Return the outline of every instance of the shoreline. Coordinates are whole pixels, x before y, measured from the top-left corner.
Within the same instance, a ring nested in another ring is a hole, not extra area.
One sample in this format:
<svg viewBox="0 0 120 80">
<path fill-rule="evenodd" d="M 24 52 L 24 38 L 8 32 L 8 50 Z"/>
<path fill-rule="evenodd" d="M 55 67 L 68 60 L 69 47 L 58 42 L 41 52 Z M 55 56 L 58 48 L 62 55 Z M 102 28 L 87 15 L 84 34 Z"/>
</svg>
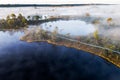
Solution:
<svg viewBox="0 0 120 80">
<path fill-rule="evenodd" d="M 119 68 L 120 68 L 120 64 L 118 59 L 117 61 L 115 57 L 120 54 L 115 53 L 117 55 L 113 58 L 109 57 L 114 55 L 111 54 L 115 54 L 114 53 L 110 53 L 107 57 L 105 51 L 101 49 L 93 48 L 94 47 L 84 45 L 79 43 L 80 42 L 75 42 L 64 40 L 59 42 L 58 40 L 58 42 L 49 40 L 40 40 L 28 41 L 30 40 L 26 41 L 26 42 L 30 43 L 33 42 L 46 42 L 50 44 L 61 46 L 64 46 L 70 48 L 74 48 L 78 50 L 82 50 L 88 52 L 92 54 L 100 57 L 104 59 L 105 60 L 106 60 L 111 63 L 118 67 Z M 25 40 L 20 39 L 21 41 L 25 41 Z M 120 56 L 118 57 L 119 59 L 120 57 Z M 115 59 L 114 60 L 114 58 L 115 58 Z M 118 62 L 118 63 L 117 64 L 117 62 Z"/>
<path fill-rule="evenodd" d="M 110 62 L 119 68 L 120 68 L 120 64 L 118 64 L 113 60 L 112 60 L 108 57 L 104 56 L 104 54 L 102 50 L 97 50 L 100 52 L 96 52 L 96 49 L 91 49 L 89 50 L 90 47 L 83 48 L 82 46 L 80 47 L 76 46 L 77 44 L 76 45 L 68 44 L 64 43 L 66 44 L 61 44 L 56 42 L 48 41 L 46 41 L 47 43 L 55 45 L 65 46 L 70 48 L 74 48 L 78 50 L 82 50 L 90 53 L 98 56 Z M 80 43 L 80 45 L 81 45 L 81 44 Z"/>
</svg>

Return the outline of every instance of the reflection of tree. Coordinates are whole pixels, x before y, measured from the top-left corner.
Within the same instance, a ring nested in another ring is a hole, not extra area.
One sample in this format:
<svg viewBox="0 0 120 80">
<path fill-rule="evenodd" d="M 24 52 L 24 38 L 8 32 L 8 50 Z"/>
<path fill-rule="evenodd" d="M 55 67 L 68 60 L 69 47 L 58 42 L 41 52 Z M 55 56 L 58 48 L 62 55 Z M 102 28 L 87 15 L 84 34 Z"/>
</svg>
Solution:
<svg viewBox="0 0 120 80">
<path fill-rule="evenodd" d="M 13 31 L 8 31 L 8 32 L 11 36 L 14 35 L 15 32 Z"/>
<path fill-rule="evenodd" d="M 10 30 L 2 30 L 2 32 L 6 33 L 6 32 L 10 35 L 12 36 L 13 35 L 17 32 L 21 32 L 21 33 L 25 31 L 22 29 L 15 29 L 17 30 L 12 29 Z"/>
</svg>

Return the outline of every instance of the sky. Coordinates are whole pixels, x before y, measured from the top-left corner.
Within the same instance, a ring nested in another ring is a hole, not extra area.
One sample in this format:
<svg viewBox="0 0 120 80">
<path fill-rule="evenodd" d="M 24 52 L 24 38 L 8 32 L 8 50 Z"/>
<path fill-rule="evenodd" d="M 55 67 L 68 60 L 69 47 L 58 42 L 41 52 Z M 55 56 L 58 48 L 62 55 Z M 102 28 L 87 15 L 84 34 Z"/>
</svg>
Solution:
<svg viewBox="0 0 120 80">
<path fill-rule="evenodd" d="M 79 4 L 92 3 L 98 3 L 111 4 L 120 4 L 120 0 L 0 0 L 0 4 Z"/>
</svg>

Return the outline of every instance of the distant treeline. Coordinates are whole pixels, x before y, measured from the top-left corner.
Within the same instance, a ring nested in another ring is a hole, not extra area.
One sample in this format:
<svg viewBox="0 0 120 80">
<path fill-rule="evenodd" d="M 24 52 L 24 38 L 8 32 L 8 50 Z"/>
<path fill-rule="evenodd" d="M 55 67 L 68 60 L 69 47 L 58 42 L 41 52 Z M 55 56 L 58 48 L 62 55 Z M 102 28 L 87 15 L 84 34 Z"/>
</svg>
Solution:
<svg viewBox="0 0 120 80">
<path fill-rule="evenodd" d="M 55 7 L 59 6 L 57 7 L 62 6 L 80 6 L 93 5 L 116 5 L 114 4 L 0 4 L 0 7 L 50 7 L 57 6 Z"/>
</svg>

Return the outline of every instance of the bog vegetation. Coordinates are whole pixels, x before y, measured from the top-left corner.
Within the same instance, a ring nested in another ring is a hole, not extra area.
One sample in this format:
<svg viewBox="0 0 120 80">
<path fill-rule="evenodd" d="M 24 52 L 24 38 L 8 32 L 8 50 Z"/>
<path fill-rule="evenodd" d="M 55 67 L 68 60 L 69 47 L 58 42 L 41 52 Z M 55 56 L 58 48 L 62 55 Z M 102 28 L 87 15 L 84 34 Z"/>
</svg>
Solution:
<svg viewBox="0 0 120 80">
<path fill-rule="evenodd" d="M 41 28 L 37 29 L 39 28 L 26 32 L 24 36 L 19 39 L 24 40 L 28 42 L 39 41 L 49 41 L 55 44 L 68 46 L 69 47 L 73 47 L 79 49 L 80 49 L 91 52 L 92 53 L 96 53 L 94 54 L 100 55 L 110 61 L 114 63 L 114 64 L 118 64 L 120 67 L 120 54 L 117 54 L 112 51 L 114 50 L 120 52 L 120 43 L 116 44 L 114 44 L 112 40 L 107 38 L 108 37 L 103 37 L 100 35 L 99 34 L 98 30 L 97 30 L 93 33 L 92 38 L 90 35 L 89 37 L 80 36 L 76 38 L 78 42 L 72 42 L 68 40 L 63 39 L 63 38 L 58 37 L 56 36 L 61 36 L 67 38 L 69 37 L 67 36 L 58 34 L 58 27 L 56 27 L 53 32 L 46 31 Z M 8 15 L 5 19 L 0 20 L 0 29 L 16 29 L 24 27 L 27 27 L 28 26 L 28 22 L 30 21 L 33 22 L 31 21 L 40 22 L 38 21 L 42 20 L 42 16 L 34 15 L 36 16 L 28 16 L 27 19 L 21 14 L 20 13 L 17 17 L 15 14 L 10 14 L 12 15 Z M 88 46 L 84 44 L 79 43 L 79 42 L 83 42 L 85 43 L 99 46 L 110 49 L 111 50 L 99 49 L 94 47 Z M 113 19 L 112 18 L 108 18 L 106 21 L 109 23 L 111 23 Z M 95 24 L 99 24 L 99 22 L 100 21 L 96 20 L 92 22 Z M 90 14 L 86 14 L 86 16 L 90 16 Z M 50 20 L 52 19 L 47 19 L 49 20 Z M 48 18 L 44 18 L 46 19 Z"/>
<path fill-rule="evenodd" d="M 46 41 L 50 43 L 60 45 L 64 45 L 68 47 L 74 47 L 74 48 L 83 50 L 93 53 L 102 57 L 108 60 L 116 65 L 120 67 L 120 54 L 119 54 L 115 52 L 112 52 L 114 51 L 112 50 L 117 51 L 119 52 L 120 50 L 120 46 L 113 43 L 112 40 L 111 40 L 106 37 L 104 37 L 100 36 L 98 30 L 97 30 L 94 32 L 92 37 L 86 37 L 80 36 L 80 38 L 75 39 L 74 37 L 74 39 L 70 37 L 63 35 L 59 34 L 58 31 L 58 27 L 56 27 L 53 32 L 50 32 L 45 30 L 41 28 L 32 29 L 32 30 L 26 32 L 26 34 L 22 37 L 20 39 L 28 42 L 41 41 Z M 101 47 L 97 47 L 91 46 L 91 45 L 91 44 L 96 46 L 100 46 Z M 86 44 L 90 44 L 90 45 L 86 45 Z M 102 47 L 104 48 L 101 48 Z"/>
<path fill-rule="evenodd" d="M 15 14 L 10 14 L 12 15 L 9 15 L 5 18 L 7 19 L 4 19 L 0 20 L 0 29 L 9 29 L 13 28 L 17 29 L 21 27 L 26 27 L 27 25 L 27 19 L 21 14 L 20 13 L 17 17 Z"/>
</svg>

